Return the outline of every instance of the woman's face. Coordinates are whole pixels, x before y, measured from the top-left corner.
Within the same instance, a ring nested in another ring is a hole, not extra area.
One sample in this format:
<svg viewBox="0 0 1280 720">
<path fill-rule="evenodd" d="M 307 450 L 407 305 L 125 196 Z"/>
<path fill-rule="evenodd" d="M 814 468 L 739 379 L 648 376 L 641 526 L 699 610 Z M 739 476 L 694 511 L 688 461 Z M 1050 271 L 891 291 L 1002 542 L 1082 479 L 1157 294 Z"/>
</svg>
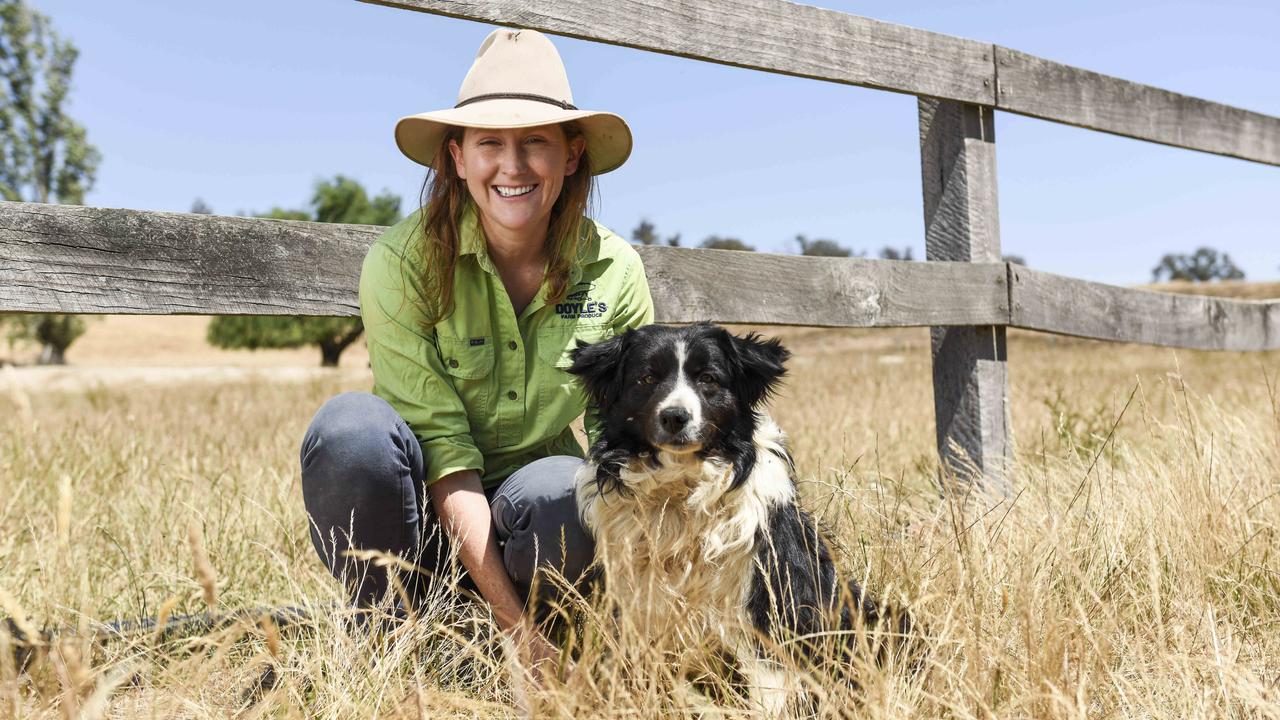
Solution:
<svg viewBox="0 0 1280 720">
<path fill-rule="evenodd" d="M 553 206 L 560 194 L 565 177 L 575 172 L 586 142 L 580 137 L 568 140 L 561 125 L 548 125 L 529 128 L 492 130 L 466 128 L 461 142 L 451 141 L 449 147 L 459 177 L 464 179 L 477 206 L 485 229 L 491 235 L 501 229 L 512 235 L 535 235 L 538 241 L 544 240 Z"/>
</svg>

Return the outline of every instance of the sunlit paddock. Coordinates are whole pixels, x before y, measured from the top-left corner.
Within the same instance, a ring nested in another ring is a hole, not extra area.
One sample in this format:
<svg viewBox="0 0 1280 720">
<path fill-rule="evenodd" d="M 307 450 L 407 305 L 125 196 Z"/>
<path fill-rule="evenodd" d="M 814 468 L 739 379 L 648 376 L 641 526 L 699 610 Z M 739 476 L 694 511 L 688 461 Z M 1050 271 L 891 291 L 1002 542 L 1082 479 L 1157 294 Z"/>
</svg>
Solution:
<svg viewBox="0 0 1280 720">
<path fill-rule="evenodd" d="M 806 506 L 820 514 L 839 548 L 840 565 L 880 595 L 911 608 L 924 636 L 911 659 L 881 667 L 866 663 L 834 673 L 799 668 L 822 714 L 868 717 L 1270 717 L 1280 715 L 1280 571 L 1275 524 L 1280 457 L 1279 353 L 1206 353 L 1087 342 L 1036 334 L 1010 333 L 1011 408 L 1017 445 L 1014 500 L 988 511 L 983 504 L 939 494 L 926 331 L 764 329 L 784 338 L 795 354 L 785 389 L 772 411 L 792 439 Z M 7 648 L 0 673 L 0 714 L 16 716 L 218 716 L 243 709 L 251 716 L 512 715 L 511 691 L 490 624 L 472 605 L 442 599 L 416 622 L 374 642 L 352 630 L 335 606 L 341 595 L 310 548 L 299 488 L 296 445 L 312 412 L 332 393 L 368 387 L 368 378 L 349 373 L 310 381 L 139 384 L 41 392 L 9 379 L 1 402 L 0 595 L 5 612 L 29 628 L 63 627 L 64 639 L 40 651 L 20 674 Z M 707 661 L 698 690 L 674 681 L 700 660 L 654 655 L 642 628 L 609 629 L 609 615 L 586 610 L 572 641 L 577 662 L 538 699 L 548 714 L 563 716 L 750 716 L 754 711 L 731 686 L 731 673 Z M 100 621 L 286 606 L 313 607 L 316 618 L 295 629 L 247 618 L 203 633 L 139 634 L 99 643 L 86 640 Z M 275 687 L 253 694 L 265 669 L 275 668 Z"/>
</svg>

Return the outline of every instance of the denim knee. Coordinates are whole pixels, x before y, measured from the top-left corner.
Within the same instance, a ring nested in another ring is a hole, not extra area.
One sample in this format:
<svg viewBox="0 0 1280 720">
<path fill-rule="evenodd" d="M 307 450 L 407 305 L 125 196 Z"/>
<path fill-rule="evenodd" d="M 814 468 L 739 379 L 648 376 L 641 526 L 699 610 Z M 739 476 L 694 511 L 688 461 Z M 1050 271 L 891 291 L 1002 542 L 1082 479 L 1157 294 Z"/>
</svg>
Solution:
<svg viewBox="0 0 1280 720">
<path fill-rule="evenodd" d="M 303 439 L 300 455 L 304 503 L 311 520 L 311 534 L 318 553 L 332 572 L 339 577 L 351 571 L 350 564 L 342 561 L 341 552 L 352 547 L 404 554 L 417 549 L 421 524 L 421 498 L 424 470 L 420 446 L 405 423 L 387 402 L 369 393 L 345 393 L 329 399 L 315 415 Z M 361 580 L 352 589 L 359 597 L 385 592 L 385 576 Z M 362 604 L 371 598 L 356 597 Z"/>
<path fill-rule="evenodd" d="M 496 534 L 503 542 L 504 564 L 516 587 L 526 596 L 540 569 L 553 569 L 571 581 L 579 579 L 594 558 L 594 541 L 582 527 L 578 517 L 574 477 L 583 460 L 569 456 L 552 456 L 535 461 L 516 471 L 499 487 L 492 501 L 492 512 Z M 546 597 L 550 588 L 544 586 L 540 594 Z"/>
</svg>

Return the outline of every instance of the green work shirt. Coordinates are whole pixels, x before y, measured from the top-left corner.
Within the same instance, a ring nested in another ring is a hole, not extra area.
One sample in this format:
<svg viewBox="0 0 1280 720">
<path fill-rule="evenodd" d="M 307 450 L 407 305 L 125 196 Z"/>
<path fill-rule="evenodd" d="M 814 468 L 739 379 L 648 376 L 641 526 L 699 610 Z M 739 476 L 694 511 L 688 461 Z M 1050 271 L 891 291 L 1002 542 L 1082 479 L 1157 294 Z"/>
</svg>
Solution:
<svg viewBox="0 0 1280 720">
<path fill-rule="evenodd" d="M 586 220 L 565 298 L 549 303 L 545 284 L 518 317 L 490 257 L 473 205 L 460 219 L 460 254 L 453 279 L 453 311 L 430 328 L 424 328 L 423 279 L 417 212 L 389 229 L 369 249 L 362 267 L 359 296 L 374 381 L 373 393 L 387 401 L 399 413 L 422 445 L 428 484 L 456 471 L 477 469 L 486 487 L 497 484 L 516 469 L 538 458 L 554 455 L 584 455 L 569 425 L 584 412 L 586 401 L 578 380 L 567 372 L 577 340 L 593 343 L 653 321 L 652 301 L 640 257 L 627 242 L 594 221 Z M 591 412 L 586 419 L 587 436 L 594 442 L 598 428 Z"/>
</svg>

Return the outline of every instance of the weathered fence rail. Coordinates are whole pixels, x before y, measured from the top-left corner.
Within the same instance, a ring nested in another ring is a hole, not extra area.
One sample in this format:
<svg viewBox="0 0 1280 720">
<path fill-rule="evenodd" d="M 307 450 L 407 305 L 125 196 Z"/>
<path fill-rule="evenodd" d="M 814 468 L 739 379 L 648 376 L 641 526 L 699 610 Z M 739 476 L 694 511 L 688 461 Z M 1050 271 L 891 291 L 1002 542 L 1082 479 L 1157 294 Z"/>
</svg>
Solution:
<svg viewBox="0 0 1280 720">
<path fill-rule="evenodd" d="M 945 466 L 964 474 L 975 468 L 990 490 L 1007 494 L 1012 443 L 1009 431 L 1006 328 L 1013 327 L 1096 339 L 1212 350 L 1280 350 L 1280 301 L 1229 300 L 1126 289 L 1055 275 L 1001 262 L 995 163 L 995 111 L 1001 110 L 1187 149 L 1280 166 L 1280 119 L 1075 68 L 1002 47 L 778 0 L 361 0 L 383 5 L 512 26 L 746 68 L 918 95 L 926 262 L 817 258 L 654 247 L 641 248 L 660 320 L 845 327 L 930 326 L 938 448 Z M 381 228 L 0 202 L 0 312 L 354 315 L 361 259 Z"/>
<path fill-rule="evenodd" d="M 360 0 L 369 3 L 477 21 L 534 29 L 555 34 L 733 66 L 968 103 L 1143 140 L 1280 166 L 1280 118 L 1191 97 L 1051 61 L 1004 47 L 781 0 L 408 0 Z"/>
<path fill-rule="evenodd" d="M 915 262 L 846 258 L 822 258 L 653 246 L 639 248 L 649 277 L 659 322 L 711 320 L 730 323 L 832 327 L 1008 326 L 1095 339 L 1213 350 L 1280 350 L 1280 301 L 1234 300 L 1127 289 L 1065 277 L 1002 262 Z M 347 316 L 358 314 L 357 289 L 361 261 L 381 227 L 25 203 L 0 202 L 0 307 L 6 312 L 113 314 L 239 314 Z"/>
</svg>

